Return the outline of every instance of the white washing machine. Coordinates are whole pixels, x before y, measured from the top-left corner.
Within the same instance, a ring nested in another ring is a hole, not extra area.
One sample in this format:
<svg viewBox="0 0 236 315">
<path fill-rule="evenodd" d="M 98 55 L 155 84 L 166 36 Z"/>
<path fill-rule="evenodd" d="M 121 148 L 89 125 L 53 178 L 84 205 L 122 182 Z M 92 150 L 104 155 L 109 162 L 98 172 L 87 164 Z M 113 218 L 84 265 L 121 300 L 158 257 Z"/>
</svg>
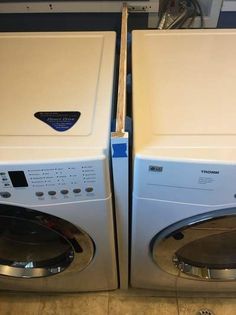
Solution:
<svg viewBox="0 0 236 315">
<path fill-rule="evenodd" d="M 43 291 L 83 291 L 108 290 L 117 288 L 117 273 L 114 229 L 109 160 L 109 145 L 112 108 L 115 49 L 115 33 L 111 32 L 85 33 L 70 32 L 66 33 L 0 33 L 0 62 L 1 74 L 0 78 L 1 112 L 0 137 L 0 287 L 4 290 Z"/>
<path fill-rule="evenodd" d="M 236 122 L 236 104 L 235 97 L 236 75 L 236 30 L 175 30 L 173 31 L 137 31 L 133 32 L 132 63 L 133 75 L 134 167 L 132 221 L 131 287 L 150 289 L 209 292 L 220 291 L 236 291 Z"/>
</svg>

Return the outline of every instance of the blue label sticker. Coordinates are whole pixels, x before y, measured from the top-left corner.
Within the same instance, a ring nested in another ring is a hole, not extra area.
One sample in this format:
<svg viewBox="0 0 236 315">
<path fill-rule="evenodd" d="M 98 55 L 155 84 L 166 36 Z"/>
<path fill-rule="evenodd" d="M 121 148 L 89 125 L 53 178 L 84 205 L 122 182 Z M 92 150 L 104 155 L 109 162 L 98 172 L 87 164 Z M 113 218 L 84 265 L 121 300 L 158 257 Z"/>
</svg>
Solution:
<svg viewBox="0 0 236 315">
<path fill-rule="evenodd" d="M 113 157 L 116 158 L 127 157 L 127 145 L 126 143 L 122 143 L 120 144 L 114 144 L 112 145 L 113 151 Z"/>
<path fill-rule="evenodd" d="M 63 112 L 65 111 L 61 111 L 57 112 L 38 112 L 33 115 L 38 119 L 42 121 L 57 131 L 62 132 L 66 131 L 73 127 L 78 120 L 81 114 L 81 113 L 77 111 Z"/>
</svg>

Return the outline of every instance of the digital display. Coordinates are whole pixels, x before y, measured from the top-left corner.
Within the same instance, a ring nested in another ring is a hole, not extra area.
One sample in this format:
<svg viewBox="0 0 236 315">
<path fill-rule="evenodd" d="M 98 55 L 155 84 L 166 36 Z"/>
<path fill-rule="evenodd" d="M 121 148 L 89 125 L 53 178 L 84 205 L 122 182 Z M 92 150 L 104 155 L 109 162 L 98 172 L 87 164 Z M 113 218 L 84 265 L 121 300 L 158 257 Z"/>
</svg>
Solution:
<svg viewBox="0 0 236 315">
<path fill-rule="evenodd" d="M 28 187 L 28 185 L 25 175 L 23 171 L 9 171 L 8 173 L 12 183 L 13 187 Z"/>
</svg>

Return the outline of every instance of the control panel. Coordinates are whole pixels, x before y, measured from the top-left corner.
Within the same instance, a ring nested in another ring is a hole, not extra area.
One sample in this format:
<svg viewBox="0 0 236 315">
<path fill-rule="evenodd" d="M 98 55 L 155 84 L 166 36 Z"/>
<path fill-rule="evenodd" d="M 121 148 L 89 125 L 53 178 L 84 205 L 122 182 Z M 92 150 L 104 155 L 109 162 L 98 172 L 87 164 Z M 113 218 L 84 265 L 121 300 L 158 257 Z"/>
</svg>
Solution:
<svg viewBox="0 0 236 315">
<path fill-rule="evenodd" d="M 137 197 L 163 200 L 175 202 L 210 205 L 234 205 L 236 202 L 236 188 L 234 184 L 236 177 L 236 164 L 229 164 L 205 163 L 201 161 L 190 161 L 186 162 L 182 161 L 160 160 L 151 160 L 137 159 L 135 164 L 134 193 Z"/>
<path fill-rule="evenodd" d="M 108 183 L 104 165 L 104 161 L 94 161 L 53 164 L 28 165 L 10 166 L 0 166 L 0 201 L 8 201 L 28 204 L 29 203 L 38 203 L 44 204 L 62 202 L 71 202 L 79 200 L 101 199 L 106 198 L 109 194 L 110 188 L 104 184 Z"/>
</svg>

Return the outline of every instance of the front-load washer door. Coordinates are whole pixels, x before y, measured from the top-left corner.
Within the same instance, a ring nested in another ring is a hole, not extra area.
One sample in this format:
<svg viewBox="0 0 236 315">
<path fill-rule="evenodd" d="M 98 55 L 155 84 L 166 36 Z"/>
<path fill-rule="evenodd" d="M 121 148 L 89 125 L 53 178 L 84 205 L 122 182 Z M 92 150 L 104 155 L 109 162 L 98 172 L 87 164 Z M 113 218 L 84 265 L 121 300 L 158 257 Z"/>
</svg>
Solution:
<svg viewBox="0 0 236 315">
<path fill-rule="evenodd" d="M 226 209 L 226 215 L 216 216 L 217 212 L 211 213 L 205 218 L 201 215 L 192 217 L 172 225 L 156 235 L 150 243 L 153 261 L 163 270 L 173 275 L 184 278 L 214 281 L 223 281 L 236 280 L 236 208 L 233 213 L 228 214 Z"/>
<path fill-rule="evenodd" d="M 82 270 L 88 266 L 92 260 L 94 255 L 94 243 L 88 234 L 70 223 L 60 218 L 34 210 L 20 207 L 0 204 L 0 275 L 7 276 L 25 278 L 33 278 L 51 276 L 63 272 L 67 272 L 76 270 L 77 272 Z"/>
</svg>

